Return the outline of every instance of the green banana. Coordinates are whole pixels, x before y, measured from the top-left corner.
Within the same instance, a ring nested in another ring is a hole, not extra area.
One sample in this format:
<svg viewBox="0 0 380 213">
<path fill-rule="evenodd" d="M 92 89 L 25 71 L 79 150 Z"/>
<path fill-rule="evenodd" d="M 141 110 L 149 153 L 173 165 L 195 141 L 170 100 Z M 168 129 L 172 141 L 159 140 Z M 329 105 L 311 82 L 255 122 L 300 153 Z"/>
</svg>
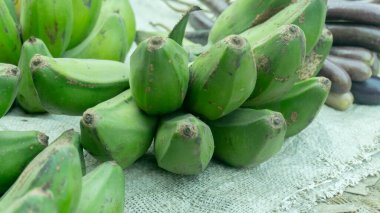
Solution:
<svg viewBox="0 0 380 213">
<path fill-rule="evenodd" d="M 0 162 L 2 162 L 0 165 L 0 194 L 2 194 L 10 187 L 30 161 L 48 145 L 48 137 L 44 134 L 39 132 L 33 131 L 20 132 L 10 131 L 0 131 Z"/>
<path fill-rule="evenodd" d="M 115 160 L 121 167 L 126 168 L 132 164 L 144 154 L 150 146 L 153 140 L 157 119 L 146 115 L 138 108 L 132 97 L 130 89 L 113 98 L 90 109 L 85 112 L 81 121 L 81 143 L 86 150 L 96 158 L 101 161 Z"/>
<path fill-rule="evenodd" d="M 155 36 L 139 44 L 137 48 L 131 57 L 131 76 L 130 81 L 132 93 L 137 105 L 148 114 L 154 115 L 163 114 L 175 111 L 182 106 L 188 87 L 189 78 L 188 59 L 188 55 L 184 49 L 172 39 Z"/>
<path fill-rule="evenodd" d="M 299 0 L 296 2 L 291 4 L 265 22 L 242 33 L 242 36 L 246 37 L 250 42 L 254 42 L 260 39 L 260 38 L 269 34 L 277 28 L 283 25 L 289 24 L 293 24 L 298 26 L 304 31 L 306 39 L 306 53 L 309 54 L 314 47 L 316 45 L 324 27 L 325 20 L 327 8 L 326 0 Z"/>
<path fill-rule="evenodd" d="M 71 58 L 88 58 L 110 60 L 124 62 L 126 55 L 128 51 L 127 46 L 126 34 L 124 28 L 126 27 L 124 21 L 120 15 L 115 13 L 116 14 L 108 16 L 106 20 L 103 25 L 93 31 L 84 41 L 74 48 L 64 53 L 64 57 Z"/>
<path fill-rule="evenodd" d="M 230 5 L 217 19 L 214 24 L 210 32 L 209 40 L 212 44 L 230 35 L 235 34 L 239 34 L 252 27 L 262 23 L 268 19 L 273 15 L 288 5 L 293 1 L 291 0 L 237 0 Z"/>
<path fill-rule="evenodd" d="M 60 57 L 67 47 L 68 47 L 73 28 L 73 8 L 72 1 L 64 0 L 23 0 L 21 3 L 21 8 L 20 21 L 23 40 L 33 36 L 42 39 L 54 57 Z"/>
<path fill-rule="evenodd" d="M 21 45 L 21 41 L 17 27 L 17 26 L 11 14 L 8 9 L 6 1 L 2 0 L 0 2 L 0 58 L 0 62 L 4 63 L 8 63 L 16 65 L 18 61 L 20 54 Z"/>
<path fill-rule="evenodd" d="M 7 208 L 3 213 L 58 213 L 58 211 L 54 201 L 54 197 L 50 191 L 46 191 L 42 188 L 36 188 L 27 193 L 19 199 L 18 199 Z"/>
<path fill-rule="evenodd" d="M 68 49 L 70 49 L 74 47 L 83 41 L 89 34 L 97 22 L 103 0 L 72 0 L 73 10 L 73 29 Z"/>
<path fill-rule="evenodd" d="M 331 32 L 326 28 L 325 28 L 322 33 L 321 37 L 319 39 L 317 44 L 311 52 L 306 56 L 305 61 L 303 66 L 298 73 L 299 77 L 299 80 L 305 80 L 311 77 L 313 77 L 317 75 L 321 69 L 325 60 L 329 54 L 330 51 L 332 47 L 333 41 L 333 37 Z"/>
<path fill-rule="evenodd" d="M 47 56 L 51 56 L 50 52 L 42 40 L 38 39 L 34 37 L 32 37 L 25 41 L 22 47 L 21 54 L 18 66 L 21 71 L 21 79 L 19 87 L 19 91 L 17 96 L 17 100 L 19 104 L 26 112 L 31 113 L 40 113 L 45 112 L 41 104 L 36 91 L 35 88 L 30 69 L 30 62 L 33 56 L 37 54 Z"/>
<path fill-rule="evenodd" d="M 39 55 L 35 55 L 31 61 L 31 69 L 34 82 L 40 100 L 45 110 L 51 113 L 74 115 L 81 115 L 85 110 L 113 97 L 129 88 L 129 66 L 123 63 L 103 60 L 83 59 L 56 59 Z"/>
<path fill-rule="evenodd" d="M 325 102 L 329 93 L 331 86 L 331 81 L 326 78 L 322 77 L 315 77 L 296 83 L 290 91 L 280 100 L 276 102 L 262 106 L 271 110 L 281 112 L 285 118 L 288 126 L 286 137 L 290 137 L 296 135 L 304 129 L 311 123 L 318 113 Z"/>
<path fill-rule="evenodd" d="M 127 54 L 134 40 L 136 31 L 135 26 L 135 21 L 133 11 L 128 0 L 103 0 L 101 10 L 95 26 L 91 32 L 85 40 L 77 46 L 72 49 L 67 51 L 64 55 L 65 57 L 78 58 L 88 58 L 112 60 L 124 62 Z"/>
<path fill-rule="evenodd" d="M 124 174 L 122 168 L 113 162 L 105 162 L 99 166 L 91 172 L 82 178 L 82 191 L 77 211 L 75 212 L 80 213 L 88 212 L 95 213 L 123 213 L 124 207 L 125 187 L 125 183 Z"/>
<path fill-rule="evenodd" d="M 64 133 L 52 144 L 47 147 L 38 155 L 33 159 L 22 173 L 17 180 L 7 192 L 0 200 L 0 211 L 4 210 L 12 203 L 23 196 L 23 195 L 32 190 L 40 187 L 46 190 L 50 190 L 54 197 L 54 202 L 56 205 L 59 212 L 64 213 L 74 212 L 77 207 L 79 201 L 82 183 L 81 180 L 82 175 L 80 161 L 78 151 L 74 145 L 79 139 L 79 134 L 71 130 Z"/>
<path fill-rule="evenodd" d="M 197 58 L 190 67 L 191 78 L 188 93 L 186 99 L 186 105 L 189 110 L 202 116 L 210 120 L 215 120 L 233 111 L 241 106 L 251 94 L 255 87 L 257 74 L 255 61 L 251 51 L 251 47 L 246 39 L 236 35 L 232 35 L 217 43 L 211 47 L 209 51 Z"/>
<path fill-rule="evenodd" d="M 103 22 L 107 19 L 105 18 L 114 12 L 115 12 L 121 15 L 124 21 L 126 26 L 125 30 L 127 41 L 127 50 L 129 50 L 134 40 L 136 32 L 136 29 L 135 16 L 129 0 L 103 0 L 101 11 L 99 16 L 99 20 L 101 20 L 96 23 L 96 27 L 97 26 L 103 25 Z"/>
<path fill-rule="evenodd" d="M 279 151 L 284 143 L 287 126 L 284 118 L 281 113 L 275 112 L 268 110 L 263 110 L 245 109 L 241 108 L 218 120 L 207 122 L 211 129 L 214 137 L 215 145 L 215 155 L 216 157 L 229 165 L 236 167 L 248 167 L 255 166 L 267 160 Z"/>
<path fill-rule="evenodd" d="M 16 66 L 8 64 L 4 64 L 0 63 L 0 114 L 0 118 L 4 116 L 7 113 L 11 107 L 16 97 L 20 80 L 20 75 L 21 75 L 19 70 Z"/>
<path fill-rule="evenodd" d="M 8 10 L 12 17 L 15 23 L 19 22 L 18 21 L 18 18 L 16 12 L 16 8 L 14 2 L 14 0 L 4 0 L 7 6 Z"/>
<path fill-rule="evenodd" d="M 305 37 L 303 31 L 295 25 L 283 25 L 272 32 L 262 39 L 257 41 L 252 48 L 257 63 L 258 79 L 255 89 L 243 106 L 248 107 L 259 108 L 263 105 L 277 100 L 286 94 L 292 87 L 294 83 L 298 81 L 297 71 L 302 67 L 305 56 Z"/>
<path fill-rule="evenodd" d="M 203 122 L 191 114 L 173 114 L 175 115 L 170 115 L 162 119 L 158 128 L 154 143 L 155 154 L 159 167 L 173 173 L 185 175 L 193 175 L 198 174 L 205 170 L 211 159 L 214 151 L 214 143 L 212 134 L 210 128 Z"/>
</svg>

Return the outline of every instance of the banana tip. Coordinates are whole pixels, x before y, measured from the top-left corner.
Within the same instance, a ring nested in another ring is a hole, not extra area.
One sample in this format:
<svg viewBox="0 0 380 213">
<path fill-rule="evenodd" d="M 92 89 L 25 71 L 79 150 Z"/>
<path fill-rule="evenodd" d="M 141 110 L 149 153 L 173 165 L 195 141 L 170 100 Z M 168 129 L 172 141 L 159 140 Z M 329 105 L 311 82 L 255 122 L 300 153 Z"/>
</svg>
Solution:
<svg viewBox="0 0 380 213">
<path fill-rule="evenodd" d="M 275 113 L 271 118 L 271 123 L 272 127 L 276 129 L 281 128 L 284 126 L 285 120 L 282 115 L 283 114 L 277 113 Z"/>
<path fill-rule="evenodd" d="M 185 138 L 190 138 L 188 139 L 196 138 L 198 136 L 198 132 L 196 127 L 190 123 L 184 123 L 186 124 L 181 124 L 179 127 L 179 134 Z"/>
<path fill-rule="evenodd" d="M 20 75 L 20 71 L 17 67 L 13 66 L 8 66 L 10 67 L 6 69 L 8 70 L 6 71 L 7 75 L 12 76 L 18 76 Z"/>
<path fill-rule="evenodd" d="M 95 115 L 93 113 L 89 112 L 85 112 L 82 119 L 83 123 L 87 125 L 88 126 L 93 126 L 95 122 Z"/>
<path fill-rule="evenodd" d="M 153 36 L 155 37 L 151 37 L 148 41 L 148 50 L 152 52 L 152 51 L 157 50 L 161 48 L 165 45 L 166 41 L 165 38 L 158 36 Z"/>
<path fill-rule="evenodd" d="M 43 133 L 39 133 L 38 136 L 38 141 L 44 146 L 48 146 L 49 137 Z"/>
<path fill-rule="evenodd" d="M 227 43 L 232 47 L 236 49 L 240 49 L 244 47 L 245 46 L 247 42 L 243 37 L 236 35 L 232 35 L 230 36 L 229 36 L 225 39 L 226 43 Z"/>
<path fill-rule="evenodd" d="M 46 66 L 47 66 L 47 64 L 44 60 L 42 55 L 37 55 L 33 57 L 31 63 L 31 70 L 34 71 L 37 69 L 42 68 Z"/>
</svg>

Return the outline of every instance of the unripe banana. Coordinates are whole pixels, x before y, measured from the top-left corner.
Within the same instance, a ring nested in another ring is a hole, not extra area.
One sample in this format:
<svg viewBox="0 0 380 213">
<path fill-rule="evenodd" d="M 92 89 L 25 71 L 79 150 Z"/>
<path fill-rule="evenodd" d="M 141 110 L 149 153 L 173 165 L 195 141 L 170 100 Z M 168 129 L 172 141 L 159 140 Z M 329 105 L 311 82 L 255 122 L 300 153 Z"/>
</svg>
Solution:
<svg viewBox="0 0 380 213">
<path fill-rule="evenodd" d="M 245 31 L 242 35 L 247 38 L 250 42 L 254 42 L 264 36 L 268 35 L 273 31 L 280 26 L 288 24 L 293 24 L 298 26 L 304 31 L 306 39 L 306 53 L 309 54 L 316 44 L 324 28 L 325 19 L 327 10 L 326 0 L 298 0 L 297 2 L 293 3 L 278 13 L 262 24 Z"/>
<path fill-rule="evenodd" d="M 14 0 L 2 0 L 6 3 L 8 10 L 12 17 L 15 23 L 19 22 L 18 21 L 18 18 L 16 13 L 16 9 L 15 5 Z"/>
<path fill-rule="evenodd" d="M 16 97 L 20 80 L 20 76 L 21 74 L 19 70 L 16 66 L 8 64 L 1 64 L 0 62 L 0 118 L 4 116 L 8 111 L 11 107 Z"/>
<path fill-rule="evenodd" d="M 17 96 L 17 100 L 19 104 L 26 112 L 31 113 L 40 113 L 45 112 L 40 102 L 39 98 L 35 88 L 30 69 L 30 64 L 31 60 L 34 55 L 38 54 L 46 56 L 51 56 L 50 52 L 42 40 L 32 37 L 25 41 L 22 47 L 21 54 L 18 66 L 21 71 L 21 79 L 19 87 L 18 95 Z"/>
<path fill-rule="evenodd" d="M 130 166 L 146 152 L 152 143 L 156 127 L 157 119 L 146 115 L 138 108 L 132 97 L 130 89 L 113 98 L 90 109 L 85 112 L 81 121 L 81 143 L 88 152 L 100 161 L 114 160 L 123 168 Z"/>
<path fill-rule="evenodd" d="M 158 166 L 170 172 L 185 175 L 193 175 L 198 174 L 205 170 L 211 159 L 214 151 L 214 143 L 212 134 L 210 128 L 203 122 L 191 114 L 173 114 L 175 115 L 170 115 L 163 119 L 160 124 L 156 135 L 154 147 L 156 159 L 158 163 Z"/>
<path fill-rule="evenodd" d="M 95 213 L 123 213 L 124 208 L 125 186 L 125 180 L 123 171 L 121 167 L 114 162 L 105 162 L 99 166 L 87 175 L 83 177 L 82 182 L 82 191 L 77 211 L 77 213 L 84 213 L 88 212 Z"/>
<path fill-rule="evenodd" d="M 291 3 L 291 0 L 237 0 L 230 5 L 217 19 L 212 29 L 211 29 L 209 38 L 210 42 L 214 43 L 221 40 L 227 36 L 234 34 L 239 34 L 252 27 L 262 23 L 268 19 L 273 15 Z"/>
<path fill-rule="evenodd" d="M 325 28 L 322 33 L 321 37 L 319 39 L 317 44 L 311 52 L 306 56 L 305 61 L 303 66 L 298 73 L 299 76 L 299 80 L 305 80 L 311 77 L 315 77 L 318 74 L 322 67 L 326 58 L 327 58 L 332 47 L 333 41 L 333 37 L 331 32 L 326 28 Z"/>
<path fill-rule="evenodd" d="M 73 27 L 73 6 L 71 0 L 22 0 L 20 20 L 22 34 L 23 40 L 33 36 L 42 39 L 54 57 L 60 57 L 69 45 Z"/>
<path fill-rule="evenodd" d="M 272 32 L 262 39 L 255 42 L 253 47 L 252 47 L 257 64 L 258 76 L 258 80 L 255 89 L 243 106 L 255 108 L 261 108 L 262 105 L 275 101 L 284 96 L 292 87 L 294 83 L 298 81 L 297 71 L 302 67 L 305 56 L 305 37 L 303 31 L 295 25 L 283 25 Z"/>
<path fill-rule="evenodd" d="M 15 22 L 11 14 L 8 9 L 6 2 L 2 0 L 0 2 L 0 12 L 1 16 L 0 21 L 0 62 L 3 63 L 8 63 L 16 65 L 18 61 L 20 54 L 21 45 L 21 41 L 17 27 Z"/>
<path fill-rule="evenodd" d="M 99 16 L 99 20 L 96 25 L 97 26 L 103 25 L 103 23 L 106 19 L 106 17 L 113 13 L 117 13 L 120 14 L 123 18 L 126 26 L 125 31 L 128 45 L 126 47 L 127 51 L 129 50 L 134 40 L 136 32 L 136 29 L 135 16 L 129 0 L 103 0 L 101 11 Z"/>
<path fill-rule="evenodd" d="M 245 109 L 241 108 L 218 120 L 209 122 L 208 123 L 213 133 L 215 144 L 215 156 L 219 159 L 228 164 L 235 167 L 246 167 L 255 166 L 267 160 L 279 151 L 284 143 L 287 126 L 284 118 L 280 113 L 267 110 L 263 110 Z"/>
<path fill-rule="evenodd" d="M 22 132 L 10 131 L 0 131 L 0 194 L 2 194 L 9 188 L 22 172 L 29 162 L 48 145 L 48 137 L 44 134 L 39 132 L 33 131 Z"/>
<path fill-rule="evenodd" d="M 86 58 L 114 60 L 123 62 L 134 40 L 136 31 L 135 26 L 135 20 L 133 11 L 129 2 L 129 0 L 103 0 L 99 16 L 95 26 L 86 39 L 78 45 L 64 54 L 65 57 Z"/>
<path fill-rule="evenodd" d="M 153 115 L 169 113 L 174 111 L 181 107 L 185 97 L 188 87 L 189 78 L 188 59 L 188 55 L 184 49 L 171 38 L 158 37 L 152 37 L 139 44 L 139 45 L 131 57 L 131 76 L 130 81 L 132 93 L 137 105 L 147 113 Z"/>
<path fill-rule="evenodd" d="M 124 62 L 129 48 L 125 48 L 128 46 L 127 41 L 127 35 L 124 29 L 125 29 L 126 25 L 120 14 L 114 13 L 113 15 L 109 15 L 104 22 L 104 24 L 93 30 L 84 41 L 74 48 L 64 53 L 64 57 L 71 58 L 97 59 L 112 60 L 117 61 Z"/>
<path fill-rule="evenodd" d="M 55 204 L 54 197 L 50 191 L 46 191 L 42 188 L 36 188 L 27 193 L 19 199 L 18 199 L 13 203 L 4 211 L 1 213 L 59 213 Z"/>
<path fill-rule="evenodd" d="M 74 115 L 81 115 L 85 110 L 111 98 L 115 96 L 129 88 L 129 66 L 123 63 L 103 60 L 81 59 L 56 59 L 39 55 L 35 55 L 31 61 L 31 69 L 34 82 L 40 100 L 45 110 L 51 113 Z"/>
<path fill-rule="evenodd" d="M 307 127 L 314 119 L 322 107 L 326 100 L 330 90 L 331 86 L 331 81 L 326 78 L 322 77 L 315 77 L 296 83 L 290 91 L 280 100 L 276 102 L 262 106 L 271 110 L 281 112 L 285 118 L 288 126 L 286 137 L 290 137 L 296 135 Z"/>
<path fill-rule="evenodd" d="M 73 30 L 71 36 L 70 43 L 68 47 L 70 49 L 74 47 L 83 41 L 89 34 L 97 22 L 103 0 L 72 0 L 73 10 Z"/>
<path fill-rule="evenodd" d="M 74 145 L 79 139 L 79 134 L 71 130 L 64 133 L 52 144 L 46 148 L 32 160 L 16 181 L 3 197 L 0 201 L 0 211 L 2 211 L 15 201 L 20 198 L 28 192 L 38 187 L 51 191 L 54 197 L 54 201 L 59 212 L 64 213 L 69 213 L 74 212 L 77 207 L 79 201 L 81 190 L 81 180 L 82 176 L 81 167 L 78 151 Z"/>
<path fill-rule="evenodd" d="M 211 47 L 209 51 L 195 59 L 194 63 L 190 66 L 191 78 L 189 87 L 189 91 L 186 98 L 186 104 L 188 109 L 193 112 L 201 115 L 210 120 L 215 120 L 233 111 L 241 106 L 251 94 L 255 87 L 257 75 L 255 61 L 249 44 L 246 39 L 236 35 L 232 35 L 217 43 Z"/>
</svg>

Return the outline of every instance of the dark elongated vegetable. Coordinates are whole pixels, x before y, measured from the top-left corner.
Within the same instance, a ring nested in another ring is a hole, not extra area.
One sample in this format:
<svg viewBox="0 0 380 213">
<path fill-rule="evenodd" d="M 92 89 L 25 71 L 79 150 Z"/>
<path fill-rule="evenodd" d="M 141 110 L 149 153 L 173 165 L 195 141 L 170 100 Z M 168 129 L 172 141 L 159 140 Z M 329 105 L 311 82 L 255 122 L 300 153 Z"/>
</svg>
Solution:
<svg viewBox="0 0 380 213">
<path fill-rule="evenodd" d="M 208 41 L 209 31 L 207 30 L 201 30 L 197 31 L 191 32 L 186 32 L 185 37 L 187 39 L 195 43 L 202 44 L 202 45 L 206 45 Z"/>
<path fill-rule="evenodd" d="M 380 63 L 379 58 L 377 54 L 377 53 L 374 52 L 372 53 L 373 57 L 373 62 L 371 66 L 373 76 L 374 75 L 378 75 L 380 70 Z"/>
<path fill-rule="evenodd" d="M 203 3 L 216 15 L 218 16 L 230 5 L 224 0 L 199 0 Z"/>
<path fill-rule="evenodd" d="M 359 60 L 343 58 L 344 57 L 333 56 L 329 56 L 328 59 L 344 69 L 349 75 L 353 81 L 364 81 L 370 78 L 372 74 L 372 70 L 370 66 L 364 62 Z"/>
<path fill-rule="evenodd" d="M 364 2 L 359 2 L 337 1 L 328 1 L 328 5 L 327 20 L 345 20 L 360 23 L 375 25 L 380 26 L 380 5 L 373 4 Z"/>
<path fill-rule="evenodd" d="M 332 33 L 334 38 L 334 45 L 340 45 L 359 46 L 364 47 L 377 52 L 380 52 L 380 28 L 372 26 L 363 26 L 351 24 L 328 24 L 327 27 Z"/>
<path fill-rule="evenodd" d="M 340 46 L 336 46 L 331 49 L 330 54 L 336 56 L 342 57 L 359 60 L 366 62 L 370 62 L 373 58 L 372 52 L 369 50 L 365 48 L 359 47 L 344 46 L 338 47 Z"/>
<path fill-rule="evenodd" d="M 210 30 L 212 27 L 214 23 L 214 21 L 210 18 L 202 11 L 195 11 L 190 15 L 189 20 L 190 25 L 196 30 Z"/>
<path fill-rule="evenodd" d="M 319 76 L 323 76 L 329 79 L 332 83 L 331 91 L 340 94 L 349 92 L 351 88 L 352 83 L 351 79 L 345 70 L 339 66 L 327 59 L 324 64 L 323 69 L 319 72 Z"/>
<path fill-rule="evenodd" d="M 351 91 L 354 96 L 355 100 L 355 103 L 359 104 L 368 105 L 380 105 L 380 78 L 376 76 L 372 77 L 366 81 L 362 82 L 353 82 Z"/>
</svg>

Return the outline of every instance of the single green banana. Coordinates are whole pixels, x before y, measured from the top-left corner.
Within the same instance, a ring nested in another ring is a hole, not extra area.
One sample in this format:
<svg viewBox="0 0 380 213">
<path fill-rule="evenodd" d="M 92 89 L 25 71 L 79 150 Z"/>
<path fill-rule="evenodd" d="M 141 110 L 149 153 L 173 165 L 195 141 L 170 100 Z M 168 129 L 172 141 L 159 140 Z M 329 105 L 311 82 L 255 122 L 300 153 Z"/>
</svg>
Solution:
<svg viewBox="0 0 380 213">
<path fill-rule="evenodd" d="M 92 171 L 82 178 L 82 191 L 80 199 L 78 208 L 76 212 L 79 213 L 91 212 L 92 213 L 123 213 L 124 208 L 125 186 L 125 180 L 123 171 L 121 167 L 117 163 L 113 162 L 105 162 Z"/>
<path fill-rule="evenodd" d="M 322 77 L 314 77 L 309 79 L 296 83 L 290 91 L 280 100 L 276 102 L 263 106 L 264 107 L 271 110 L 281 112 L 285 118 L 288 126 L 286 137 L 290 137 L 295 135 L 299 133 L 307 127 L 315 118 L 325 102 L 329 93 L 331 86 L 331 81 L 326 78 Z"/>
<path fill-rule="evenodd" d="M 322 67 L 326 58 L 327 58 L 332 47 L 333 41 L 333 37 L 331 32 L 326 28 L 325 28 L 322 33 L 321 37 L 319 39 L 317 44 L 311 52 L 306 56 L 305 61 L 303 66 L 298 73 L 299 76 L 299 80 L 305 80 L 311 77 L 315 77 L 318 74 Z"/>
<path fill-rule="evenodd" d="M 129 0 L 103 0 L 101 11 L 99 17 L 99 21 L 97 21 L 96 26 L 104 25 L 103 24 L 103 22 L 107 19 L 105 18 L 114 12 L 115 12 L 121 15 L 122 16 L 126 26 L 125 30 L 127 37 L 126 35 L 127 41 L 127 50 L 129 50 L 134 40 L 136 32 L 136 27 L 135 16 Z"/>
<path fill-rule="evenodd" d="M 281 113 L 268 110 L 263 110 L 245 109 L 241 108 L 218 120 L 207 122 L 211 129 L 214 137 L 215 145 L 215 155 L 216 157 L 229 165 L 236 167 L 250 167 L 255 166 L 267 160 L 279 151 L 284 143 L 287 126 L 284 118 Z"/>
<path fill-rule="evenodd" d="M 258 79 L 255 89 L 248 99 L 243 105 L 244 107 L 261 108 L 262 105 L 275 101 L 284 96 L 298 80 L 297 72 L 302 66 L 306 55 L 305 44 L 306 40 L 303 31 L 295 25 L 283 25 L 276 29 L 267 36 L 260 40 L 254 43 L 253 50 L 255 59 L 257 63 Z"/>
<path fill-rule="evenodd" d="M 33 36 L 42 39 L 54 57 L 60 57 L 67 47 L 68 47 L 73 28 L 73 8 L 72 1 L 64 0 L 22 0 L 21 5 L 20 21 L 22 34 L 23 39 L 27 39 Z"/>
<path fill-rule="evenodd" d="M 146 115 L 138 108 L 132 97 L 131 91 L 129 90 L 113 98 L 90 109 L 85 112 L 81 121 L 81 143 L 86 150 L 98 160 L 102 161 L 115 160 L 122 168 L 126 168 L 131 165 L 145 153 L 152 143 L 156 127 L 157 119 Z"/>
<path fill-rule="evenodd" d="M 2 162 L 0 165 L 0 194 L 2 194 L 11 186 L 31 160 L 39 153 L 48 145 L 48 138 L 45 134 L 35 131 L 15 132 L 17 131 L 0 131 L 0 162 Z"/>
<path fill-rule="evenodd" d="M 134 40 L 136 31 L 134 13 L 128 0 L 103 0 L 99 16 L 94 28 L 85 40 L 77 46 L 63 54 L 65 57 L 86 58 L 101 59 L 114 60 L 124 62 L 127 54 Z"/>
<path fill-rule="evenodd" d="M 33 159 L 22 173 L 17 180 L 7 192 L 0 200 L 0 210 L 1 212 L 18 199 L 20 198 L 28 192 L 38 187 L 51 191 L 54 197 L 54 202 L 56 205 L 59 212 L 64 213 L 69 213 L 74 212 L 78 205 L 81 191 L 82 180 L 81 182 L 82 175 L 79 155 L 77 149 L 74 145 L 79 139 L 80 135 L 72 130 L 70 130 L 65 132 L 52 144 L 47 147 L 38 155 Z"/>
<path fill-rule="evenodd" d="M 241 106 L 251 94 L 255 87 L 257 74 L 255 61 L 249 44 L 246 39 L 236 35 L 232 35 L 217 43 L 211 47 L 209 51 L 197 58 L 190 67 L 191 78 L 189 87 L 189 91 L 186 98 L 186 105 L 189 110 L 202 116 L 210 120 L 215 120 L 233 111 Z"/>
<path fill-rule="evenodd" d="M 31 69 L 34 82 L 40 100 L 45 110 L 51 113 L 73 115 L 81 115 L 85 110 L 111 98 L 115 96 L 129 88 L 129 66 L 123 63 L 103 60 L 83 59 L 56 59 L 39 55 L 35 55 L 31 61 Z"/>
<path fill-rule="evenodd" d="M 317 43 L 320 36 L 324 27 L 325 20 L 327 8 L 326 0 L 299 0 L 296 2 L 291 4 L 265 22 L 242 33 L 242 36 L 246 37 L 251 43 L 256 41 L 265 36 L 269 34 L 277 28 L 283 25 L 289 24 L 293 24 L 298 26 L 304 31 L 306 39 L 306 53 L 309 54 Z"/>
<path fill-rule="evenodd" d="M 171 38 L 158 37 L 152 37 L 139 44 L 137 48 L 131 57 L 131 76 L 130 81 L 132 93 L 137 105 L 148 114 L 155 115 L 163 114 L 172 112 L 178 109 L 182 106 L 188 87 L 189 78 L 188 59 L 188 55 L 184 49 Z"/>
<path fill-rule="evenodd" d="M 73 10 L 73 29 L 68 49 L 70 49 L 76 46 L 82 42 L 89 34 L 92 30 L 96 23 L 97 22 L 103 0 L 72 0 Z"/>
<path fill-rule="evenodd" d="M 8 63 L 16 65 L 19 59 L 21 46 L 21 41 L 17 27 L 17 26 L 11 14 L 8 9 L 6 1 L 2 0 L 0 2 L 0 59 L 0 63 Z"/>
<path fill-rule="evenodd" d="M 172 173 L 186 175 L 193 175 L 198 174 L 205 170 L 211 159 L 214 151 L 214 143 L 212 134 L 210 128 L 203 122 L 191 114 L 179 114 L 175 113 L 164 118 L 161 121 L 156 134 L 154 147 L 156 159 L 158 163 L 158 166 Z"/>
<path fill-rule="evenodd" d="M 39 99 L 35 88 L 30 69 L 30 64 L 31 60 L 34 55 L 38 54 L 46 56 L 51 56 L 50 52 L 42 40 L 38 39 L 34 37 L 32 37 L 25 41 L 22 47 L 21 54 L 18 66 L 21 71 L 21 79 L 18 93 L 17 97 L 17 101 L 24 110 L 29 113 L 41 113 L 45 111 Z"/>
<path fill-rule="evenodd" d="M 9 206 L 3 213 L 58 213 L 58 212 L 54 199 L 54 197 L 50 191 L 46 191 L 42 188 L 36 188 L 27 193 L 19 199 L 18 199 Z"/>
<path fill-rule="evenodd" d="M 12 105 L 16 97 L 18 90 L 18 86 L 20 81 L 21 75 L 20 71 L 16 66 L 8 64 L 4 64 L 0 63 L 0 114 L 0 118 L 2 117 L 8 112 Z"/>
<path fill-rule="evenodd" d="M 210 32 L 209 40 L 211 43 L 215 43 L 220 40 L 230 35 L 235 34 L 239 34 L 252 27 L 264 22 L 279 11 L 288 5 L 293 1 L 291 0 L 237 0 L 230 5 L 217 19 L 215 23 Z"/>
<path fill-rule="evenodd" d="M 16 13 L 16 9 L 15 5 L 14 0 L 4 0 L 7 6 L 8 10 L 12 17 L 15 23 L 19 22 L 18 21 L 18 18 Z"/>
<path fill-rule="evenodd" d="M 127 35 L 124 29 L 126 26 L 123 20 L 121 15 L 115 13 L 115 14 L 107 16 L 107 18 L 103 25 L 97 28 L 95 28 L 91 34 L 89 34 L 87 38 L 77 46 L 70 50 L 64 53 L 64 57 L 71 58 L 97 59 L 112 60 L 117 61 L 124 62 L 128 51 L 127 46 Z"/>
</svg>

